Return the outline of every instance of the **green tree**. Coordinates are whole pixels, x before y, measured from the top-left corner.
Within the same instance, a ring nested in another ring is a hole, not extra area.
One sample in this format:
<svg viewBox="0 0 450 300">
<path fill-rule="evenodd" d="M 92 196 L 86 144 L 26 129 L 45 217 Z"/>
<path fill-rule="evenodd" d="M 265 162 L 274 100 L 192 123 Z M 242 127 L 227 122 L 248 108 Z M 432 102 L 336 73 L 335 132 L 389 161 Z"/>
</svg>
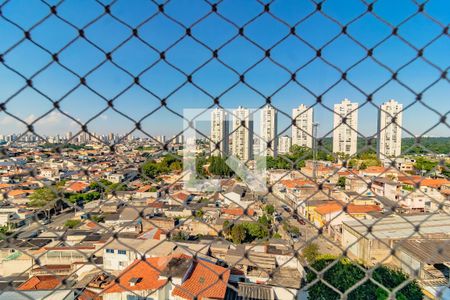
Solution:
<svg viewBox="0 0 450 300">
<path fill-rule="evenodd" d="M 264 212 L 265 210 L 266 214 L 270 215 L 274 215 L 273 214 L 275 211 L 275 207 L 271 204 L 266 205 L 264 208 Z"/>
<path fill-rule="evenodd" d="M 81 224 L 81 221 L 76 219 L 70 219 L 72 220 L 67 220 L 64 224 L 64 226 L 69 228 L 72 229 L 76 227 Z"/>
<path fill-rule="evenodd" d="M 246 222 L 241 224 L 245 227 L 245 240 L 246 242 L 250 242 L 256 239 L 264 239 L 268 237 L 269 236 L 269 232 L 267 226 L 265 226 L 259 223 L 253 222 Z"/>
<path fill-rule="evenodd" d="M 234 225 L 231 230 L 231 235 L 233 243 L 238 244 L 242 243 L 246 238 L 246 231 L 243 225 L 241 224 L 236 224 L 238 225 Z"/>
<path fill-rule="evenodd" d="M 355 262 L 346 259 L 340 259 L 339 261 L 326 270 L 322 278 L 338 290 L 344 292 L 348 290 L 360 281 L 364 279 L 366 273 L 363 265 L 358 266 Z M 400 271 L 391 269 L 385 266 L 379 266 L 372 272 L 372 278 L 389 290 L 393 290 L 408 279 L 407 275 Z M 385 299 L 386 294 L 379 290 L 379 286 L 369 280 L 365 280 L 361 284 L 347 295 L 349 299 L 359 299 L 376 300 Z M 308 292 L 308 299 L 340 299 L 339 294 L 319 280 L 309 287 Z M 419 286 L 416 281 L 411 281 L 402 288 L 396 294 L 396 299 L 401 300 L 405 299 L 412 300 L 419 300 L 423 299 L 423 294 Z M 317 258 L 312 265 L 313 269 L 320 271 L 324 269 L 332 263 L 336 259 L 328 257 Z M 307 281 L 312 282 L 317 276 L 315 272 L 309 270 L 307 274 Z"/>
<path fill-rule="evenodd" d="M 225 220 L 223 224 L 223 231 L 224 235 L 229 236 L 231 233 L 231 229 L 232 231 L 233 224 L 231 224 L 229 220 Z"/>
<path fill-rule="evenodd" d="M 56 200 L 58 197 L 57 193 L 49 187 L 43 187 L 34 191 L 34 193 L 29 196 L 30 201 L 28 203 L 29 206 L 34 207 L 42 207 L 46 205 L 50 202 Z"/>
<path fill-rule="evenodd" d="M 104 192 L 107 187 L 113 184 L 109 181 L 104 179 L 100 179 L 100 180 L 93 182 L 89 186 L 91 190 L 94 190 L 100 192 Z"/>
<path fill-rule="evenodd" d="M 438 162 L 424 157 L 418 157 L 414 166 L 416 170 L 420 171 L 424 171 L 429 172 L 433 170 L 438 164 Z"/>
<path fill-rule="evenodd" d="M 319 246 L 315 243 L 309 243 L 303 250 L 303 255 L 308 262 L 309 263 L 311 264 L 316 261 L 316 259 L 319 255 Z"/>
<path fill-rule="evenodd" d="M 339 177 L 337 184 L 338 187 L 345 188 L 346 184 L 346 177 L 341 177 L 343 176 Z"/>
<path fill-rule="evenodd" d="M 182 231 L 180 231 L 176 232 L 172 237 L 172 240 L 177 241 L 185 241 L 189 239 L 189 235 L 186 233 Z"/>
<path fill-rule="evenodd" d="M 202 218 L 204 214 L 203 210 L 199 209 L 201 210 L 196 210 L 195 212 L 195 216 L 198 218 Z"/>
</svg>

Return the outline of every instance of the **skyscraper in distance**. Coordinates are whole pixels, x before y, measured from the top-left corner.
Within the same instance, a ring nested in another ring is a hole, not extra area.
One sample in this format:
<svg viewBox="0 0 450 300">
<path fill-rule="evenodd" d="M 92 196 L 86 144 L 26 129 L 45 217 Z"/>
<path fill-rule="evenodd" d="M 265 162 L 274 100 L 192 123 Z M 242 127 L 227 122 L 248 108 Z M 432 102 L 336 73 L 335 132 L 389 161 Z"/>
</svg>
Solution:
<svg viewBox="0 0 450 300">
<path fill-rule="evenodd" d="M 226 157 L 229 153 L 229 125 L 227 112 L 223 109 L 219 108 L 215 108 L 211 113 L 211 126 L 210 139 L 211 155 L 216 156 L 220 156 L 225 155 Z M 216 149 L 216 144 L 219 144 L 219 149 Z"/>
<path fill-rule="evenodd" d="M 357 151 L 357 141 L 358 119 L 358 103 L 354 103 L 347 99 L 344 99 L 342 102 L 334 105 L 334 115 L 333 138 L 333 153 L 340 153 L 350 155 L 354 155 Z"/>
<path fill-rule="evenodd" d="M 378 141 L 377 154 L 379 159 L 383 159 L 389 157 L 397 157 L 401 155 L 402 129 L 402 115 L 403 105 L 399 103 L 393 99 L 390 100 L 381 105 L 379 110 L 378 121 Z"/>
<path fill-rule="evenodd" d="M 232 134 L 231 132 L 232 140 L 232 154 L 240 159 L 245 162 L 245 161 L 253 159 L 253 122 L 252 117 L 250 114 L 250 110 L 240 106 L 233 111 L 232 126 Z"/>
<path fill-rule="evenodd" d="M 262 150 L 266 153 L 260 153 L 263 155 L 267 155 L 275 157 L 277 154 L 278 147 L 277 126 L 277 110 L 271 106 L 267 105 L 261 109 L 260 132 L 260 151 Z"/>
<path fill-rule="evenodd" d="M 292 145 L 296 145 L 304 147 L 312 148 L 312 144 L 313 138 L 312 139 L 314 117 L 313 112 L 313 108 L 309 108 L 302 103 L 298 108 L 294 108 L 292 111 L 292 119 L 295 120 L 295 125 L 292 125 Z"/>
</svg>

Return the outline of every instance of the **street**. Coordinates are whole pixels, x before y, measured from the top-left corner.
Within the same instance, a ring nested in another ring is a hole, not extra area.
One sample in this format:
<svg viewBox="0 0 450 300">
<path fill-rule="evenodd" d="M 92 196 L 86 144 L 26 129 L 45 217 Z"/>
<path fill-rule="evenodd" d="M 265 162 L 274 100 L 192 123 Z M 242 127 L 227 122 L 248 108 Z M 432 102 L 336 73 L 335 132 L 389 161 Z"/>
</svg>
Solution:
<svg viewBox="0 0 450 300">
<path fill-rule="evenodd" d="M 65 211 L 60 214 L 61 215 L 53 216 L 51 219 L 51 223 L 44 225 L 42 225 L 43 220 L 35 221 L 35 220 L 30 224 L 16 229 L 14 233 L 14 235 L 18 238 L 25 238 L 27 237 L 35 231 L 41 229 L 47 229 L 54 230 L 59 227 L 63 226 L 65 222 L 66 221 L 74 217 L 74 213 L 69 211 Z"/>
<path fill-rule="evenodd" d="M 302 251 L 304 247 L 312 243 L 318 244 L 319 248 L 319 252 L 322 254 L 338 255 L 341 254 L 341 250 L 333 244 L 324 238 L 323 235 L 318 233 L 318 229 L 316 228 L 305 220 L 305 224 L 304 225 L 294 218 L 292 208 L 290 207 L 291 212 L 287 212 L 281 205 L 285 204 L 276 197 L 271 194 L 269 194 L 267 198 L 267 204 L 271 204 L 275 207 L 276 211 L 280 213 L 284 221 L 286 219 L 288 223 L 298 229 L 301 235 L 298 242 L 294 243 L 295 249 Z M 285 233 L 281 235 L 283 238 L 291 240 L 288 234 Z M 278 223 L 277 225 L 280 230 L 284 232 L 282 223 Z M 300 221 L 305 219 L 299 215 Z"/>
</svg>

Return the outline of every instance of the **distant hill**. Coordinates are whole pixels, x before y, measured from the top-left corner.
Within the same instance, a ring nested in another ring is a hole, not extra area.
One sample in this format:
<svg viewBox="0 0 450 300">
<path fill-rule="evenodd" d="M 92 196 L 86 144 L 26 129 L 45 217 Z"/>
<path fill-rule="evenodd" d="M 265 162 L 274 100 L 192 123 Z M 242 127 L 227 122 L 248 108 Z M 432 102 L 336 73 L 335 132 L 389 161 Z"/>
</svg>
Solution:
<svg viewBox="0 0 450 300">
<path fill-rule="evenodd" d="M 450 137 L 421 137 L 419 145 L 415 145 L 415 138 L 402 138 L 402 153 L 407 154 L 425 154 L 429 153 L 442 154 L 450 154 Z M 326 138 L 322 139 L 322 144 L 324 148 L 328 149 L 328 151 L 332 151 L 332 140 L 331 136 Z M 360 150 L 366 145 L 366 141 L 362 138 L 358 138 L 358 150 Z M 376 149 L 377 143 L 375 140 L 371 148 Z"/>
</svg>

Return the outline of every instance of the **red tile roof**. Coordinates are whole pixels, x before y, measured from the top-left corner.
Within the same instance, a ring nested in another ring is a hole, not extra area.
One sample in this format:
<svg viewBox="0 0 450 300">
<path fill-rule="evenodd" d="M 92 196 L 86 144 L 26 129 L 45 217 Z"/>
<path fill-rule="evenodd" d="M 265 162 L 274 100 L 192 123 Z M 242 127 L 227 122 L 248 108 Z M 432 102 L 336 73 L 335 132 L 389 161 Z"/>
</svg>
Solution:
<svg viewBox="0 0 450 300">
<path fill-rule="evenodd" d="M 209 262 L 199 260 L 194 263 L 194 267 L 189 277 L 179 286 L 175 287 L 172 294 L 185 299 L 202 299 L 206 298 L 211 299 L 224 299 L 231 270 L 221 267 Z M 168 283 L 168 279 L 160 279 L 160 274 L 165 268 L 174 255 L 169 255 L 171 256 L 147 258 L 146 261 L 137 260 L 127 268 L 118 276 L 120 283 L 113 281 L 104 289 L 103 293 L 107 294 L 112 293 L 120 293 L 130 291 L 152 291 L 157 290 L 163 287 Z M 139 278 L 140 281 L 131 286 L 129 281 L 133 278 Z M 184 255 L 179 255 L 175 257 L 183 257 L 187 259 L 192 258 Z"/>
<path fill-rule="evenodd" d="M 224 208 L 223 210 L 222 208 L 222 213 L 231 215 L 240 216 L 244 215 L 244 209 L 242 208 Z M 248 209 L 247 211 L 247 215 L 252 216 L 255 214 L 254 210 L 252 209 Z"/>
<path fill-rule="evenodd" d="M 426 179 L 425 179 L 420 182 L 420 186 L 425 186 L 435 188 L 439 188 L 445 185 L 446 185 L 450 186 L 450 181 L 446 179 L 434 179 L 428 178 Z"/>
<path fill-rule="evenodd" d="M 436 179 L 428 178 L 424 178 L 420 176 L 402 176 L 398 178 L 399 181 L 405 184 L 411 185 L 420 184 L 420 186 L 425 186 L 435 188 L 439 188 L 443 186 L 450 186 L 450 182 L 449 180 L 440 178 Z"/>
<path fill-rule="evenodd" d="M 29 290 L 49 290 L 54 289 L 60 285 L 62 280 L 65 278 L 61 277 L 58 277 L 51 275 L 44 275 L 40 276 L 34 276 L 30 278 L 25 282 L 20 285 L 17 289 L 22 291 Z"/>
<path fill-rule="evenodd" d="M 67 189 L 74 192 L 80 192 L 87 188 L 89 185 L 88 183 L 82 182 L 77 181 L 69 185 L 69 187 Z"/>
<path fill-rule="evenodd" d="M 152 187 L 151 185 L 145 185 L 141 187 L 136 191 L 139 192 L 145 192 L 149 191 Z"/>
<path fill-rule="evenodd" d="M 195 264 L 194 268 L 189 278 L 184 281 L 180 286 L 175 287 L 172 294 L 186 299 L 221 299 L 225 298 L 225 294 L 227 289 L 227 285 L 230 275 L 230 270 L 206 261 L 199 260 Z"/>
<path fill-rule="evenodd" d="M 98 296 L 98 294 L 92 291 L 86 289 L 78 296 L 77 300 L 100 300 L 103 298 L 100 296 Z"/>
<path fill-rule="evenodd" d="M 151 258 L 147 258 L 146 261 L 137 260 L 125 269 L 119 276 L 119 284 L 113 281 L 105 288 L 104 293 L 116 293 L 138 290 L 157 290 L 166 285 L 167 281 L 166 279 L 159 280 L 160 272 L 164 269 L 171 257 L 155 257 Z M 132 286 L 131 286 L 129 282 L 131 278 L 142 278 L 141 281 Z"/>
<path fill-rule="evenodd" d="M 365 173 L 374 173 L 379 174 L 387 171 L 390 169 L 384 168 L 386 167 L 376 166 L 370 166 L 360 172 Z"/>
<path fill-rule="evenodd" d="M 381 211 L 381 208 L 377 205 L 362 205 L 348 204 L 347 207 L 347 213 L 351 214 L 355 214 L 372 212 Z M 325 204 L 315 207 L 315 211 L 321 215 L 323 215 L 335 212 L 343 211 L 345 206 L 345 203 L 339 203 L 335 202 L 333 203 Z"/>
<path fill-rule="evenodd" d="M 186 201 L 189 197 L 191 195 L 182 192 L 178 192 L 178 193 L 172 195 L 172 197 L 178 199 L 182 201 Z"/>
<path fill-rule="evenodd" d="M 294 188 L 307 185 L 311 185 L 315 186 L 316 185 L 313 181 L 301 179 L 290 179 L 288 180 L 282 180 L 281 183 L 282 184 L 286 187 L 289 188 Z"/>
</svg>

